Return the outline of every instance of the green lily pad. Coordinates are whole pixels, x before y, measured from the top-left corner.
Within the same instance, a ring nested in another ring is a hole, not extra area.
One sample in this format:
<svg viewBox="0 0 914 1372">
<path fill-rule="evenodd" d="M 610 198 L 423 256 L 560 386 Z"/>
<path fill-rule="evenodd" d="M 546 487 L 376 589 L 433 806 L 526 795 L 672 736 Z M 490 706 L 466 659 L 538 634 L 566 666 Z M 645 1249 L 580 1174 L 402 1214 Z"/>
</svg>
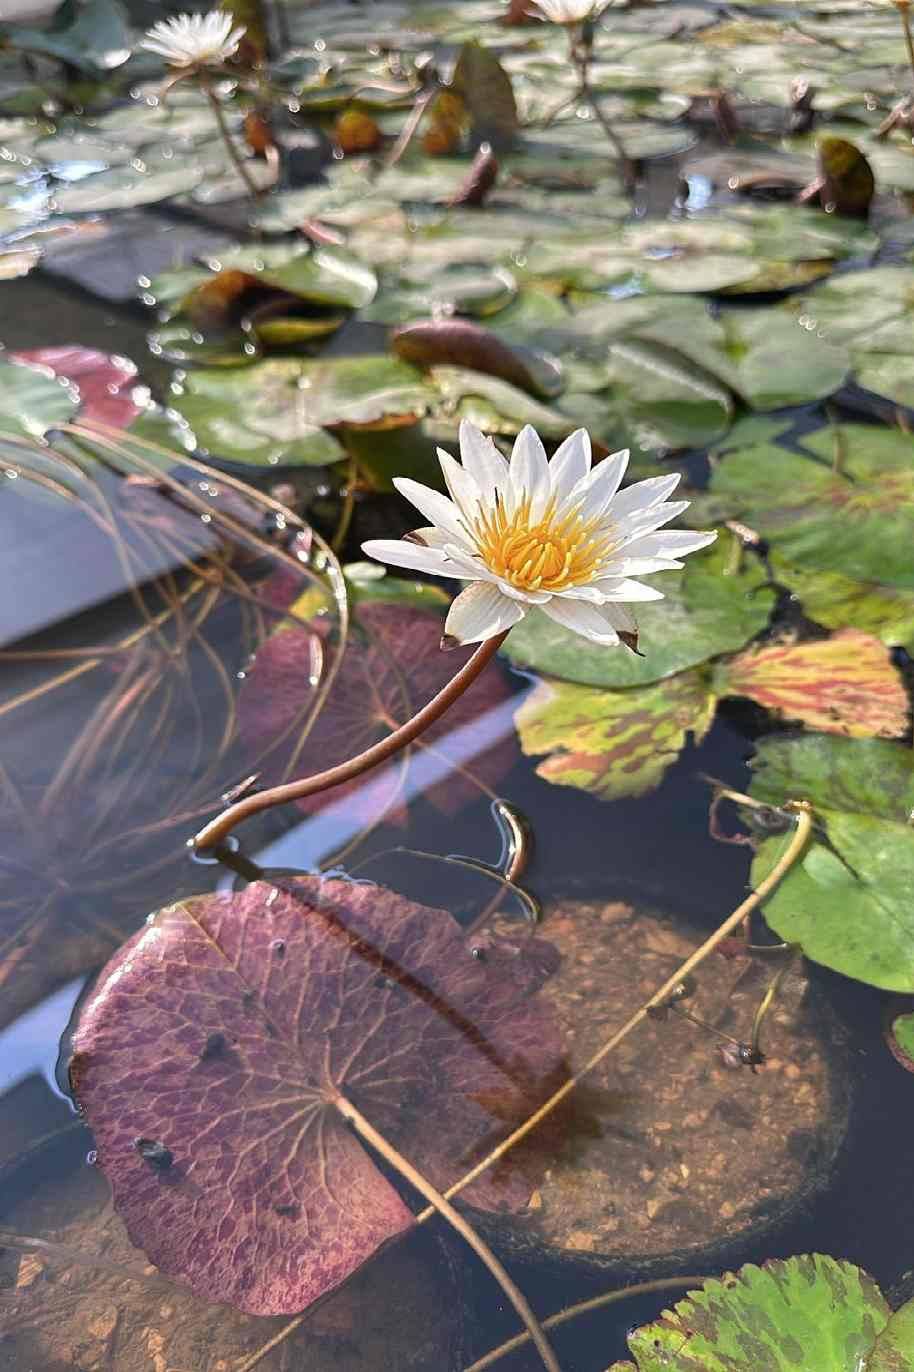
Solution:
<svg viewBox="0 0 914 1372">
<path fill-rule="evenodd" d="M 771 444 L 752 445 L 727 454 L 712 475 L 711 491 L 738 506 L 743 520 L 765 537 L 784 560 L 805 568 L 837 572 L 852 579 L 914 589 L 911 510 L 914 499 L 914 438 L 899 431 L 850 425 L 838 430 L 822 430 L 802 440 L 802 452 L 792 452 Z"/>
<path fill-rule="evenodd" d="M 71 10 L 74 20 L 65 26 L 52 25 L 46 29 L 35 30 L 19 28 L 8 31 L 9 41 L 16 46 L 30 52 L 58 59 L 90 73 L 105 72 L 121 66 L 132 53 L 132 40 L 126 11 L 119 0 L 87 0 L 82 6 Z"/>
<path fill-rule="evenodd" d="M 377 279 L 374 271 L 349 253 L 337 248 L 316 247 L 309 251 L 298 244 L 243 246 L 221 253 L 210 264 L 212 270 L 240 270 L 258 278 L 264 285 L 287 292 L 315 305 L 361 309 L 373 300 L 377 289 Z"/>
<path fill-rule="evenodd" d="M 502 651 L 515 663 L 561 679 L 582 684 L 620 688 L 659 681 L 722 654 L 739 649 L 766 626 L 775 593 L 765 585 L 767 573 L 755 562 L 729 571 L 731 535 L 722 535 L 713 546 L 691 557 L 685 570 L 658 574 L 650 580 L 666 598 L 637 606 L 640 657 L 623 648 L 608 648 L 591 644 L 534 609 L 510 633 Z"/>
<path fill-rule="evenodd" d="M 901 646 L 914 656 L 914 591 L 904 591 L 893 587 L 856 581 L 837 572 L 822 572 L 787 563 L 776 553 L 770 559 L 775 580 L 790 589 L 800 602 L 807 617 L 828 628 L 837 629 L 850 626 L 877 637 L 890 646 Z"/>
<path fill-rule="evenodd" d="M 432 395 L 419 373 L 409 365 L 387 357 L 373 355 L 313 361 L 288 359 L 264 360 L 240 371 L 227 369 L 193 371 L 173 387 L 172 407 L 190 424 L 198 444 L 216 457 L 251 465 L 323 465 L 340 460 L 346 452 L 327 427 L 375 423 L 389 416 L 420 415 L 428 408 Z"/>
<path fill-rule="evenodd" d="M 824 338 L 848 349 L 860 385 L 900 405 L 914 407 L 914 284 L 910 267 L 882 266 L 837 277 L 801 300 L 790 302 L 790 310 L 799 325 L 815 339 Z"/>
<path fill-rule="evenodd" d="M 517 288 L 514 278 L 507 269 L 460 264 L 440 270 L 437 266 L 427 272 L 405 271 L 395 283 L 382 285 L 375 303 L 362 314 L 364 319 L 387 324 L 402 324 L 429 316 L 466 315 L 478 318 L 487 318 L 503 310 L 515 297 Z"/>
<path fill-rule="evenodd" d="M 805 853 L 764 904 L 765 919 L 783 940 L 800 944 L 808 957 L 844 974 L 882 988 L 902 992 L 914 991 L 914 911 L 909 895 L 914 886 L 914 831 L 909 820 L 914 807 L 914 755 L 908 747 L 875 739 L 846 739 L 824 734 L 811 734 L 795 739 L 763 739 L 753 764 L 752 796 L 777 806 L 788 800 L 807 800 L 814 806 L 817 828 Z M 763 879 L 784 849 L 782 836 L 761 841 L 752 866 L 753 886 Z"/>
<path fill-rule="evenodd" d="M 629 1347 L 637 1362 L 637 1372 L 797 1372 L 800 1368 L 818 1372 L 861 1372 L 875 1365 L 866 1360 L 890 1322 L 891 1310 L 875 1283 L 862 1269 L 820 1253 L 767 1262 L 761 1267 L 748 1263 L 738 1273 L 707 1281 L 655 1321 L 636 1330 L 628 1336 Z M 914 1343 L 907 1339 L 906 1351 L 914 1352 Z M 618 1370 L 632 1364 L 614 1364 Z"/>
<path fill-rule="evenodd" d="M 0 361 L 0 431 L 7 434 L 21 434 L 35 438 L 43 436 L 48 430 L 67 422 L 73 418 L 79 404 L 71 386 L 52 376 L 46 371 L 10 362 Z"/>
<path fill-rule="evenodd" d="M 56 211 L 63 214 L 120 210 L 158 202 L 188 192 L 200 183 L 205 174 L 204 168 L 189 159 L 182 162 L 154 159 L 139 166 L 124 166 L 98 172 L 81 180 L 59 186 L 54 190 L 53 205 Z"/>
<path fill-rule="evenodd" d="M 873 1349 L 866 1362 L 864 1372 L 909 1372 L 914 1364 L 914 1300 L 910 1300 L 890 1316 L 888 1323 L 877 1338 Z"/>
<path fill-rule="evenodd" d="M 684 746 L 689 735 L 699 743 L 710 726 L 717 702 L 704 673 L 694 669 L 645 688 L 615 691 L 546 679 L 539 682 L 516 711 L 515 724 L 523 752 L 528 756 L 549 755 L 537 765 L 537 774 L 549 782 L 583 789 L 605 800 L 641 795 L 655 789 Z"/>
<path fill-rule="evenodd" d="M 429 375 L 441 401 L 437 412 L 457 418 L 467 418 L 485 432 L 495 434 L 516 435 L 525 424 L 533 424 L 542 438 L 563 438 L 577 426 L 574 422 L 506 381 L 467 368 L 441 365 L 431 368 Z"/>
</svg>

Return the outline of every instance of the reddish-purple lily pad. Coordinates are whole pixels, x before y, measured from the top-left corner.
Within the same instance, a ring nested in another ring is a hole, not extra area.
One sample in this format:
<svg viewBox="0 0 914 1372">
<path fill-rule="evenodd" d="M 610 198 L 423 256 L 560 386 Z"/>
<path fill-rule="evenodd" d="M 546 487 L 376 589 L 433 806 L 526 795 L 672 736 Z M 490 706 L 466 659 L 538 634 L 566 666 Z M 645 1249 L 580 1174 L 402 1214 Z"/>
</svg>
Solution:
<svg viewBox="0 0 914 1372">
<path fill-rule="evenodd" d="M 145 405 L 136 403 L 134 392 L 137 385 L 137 368 L 130 360 L 77 345 L 66 345 L 12 352 L 9 356 L 10 360 L 36 369 L 72 384 L 79 402 L 78 419 L 95 421 L 119 428 L 126 428 L 142 411 Z"/>
<path fill-rule="evenodd" d="M 469 659 L 471 647 L 443 653 L 440 647 L 444 621 L 435 612 L 400 604 L 361 603 L 331 692 L 303 747 L 297 729 L 314 664 L 314 634 L 320 635 L 330 654 L 329 621 L 318 616 L 310 627 L 284 626 L 264 643 L 247 675 L 239 700 L 239 728 L 245 744 L 261 768 L 265 783 L 296 779 L 337 765 L 385 737 L 427 703 Z M 468 691 L 414 744 L 414 749 L 459 763 L 464 772 L 452 772 L 424 793 L 432 805 L 450 815 L 482 793 L 472 777 L 494 788 L 519 757 L 510 719 L 486 746 L 484 717 L 512 694 L 499 664 L 492 662 Z M 380 786 L 374 773 L 370 790 L 362 779 L 297 803 L 308 813 L 344 796 L 350 796 L 353 815 L 363 823 L 396 806 L 403 793 L 403 769 L 410 761 L 402 758 L 389 768 Z M 286 770 L 294 751 L 294 767 Z"/>
<path fill-rule="evenodd" d="M 70 1080 L 96 1138 L 97 1153 L 131 1238 L 163 1272 L 188 1283 L 200 1296 L 262 1315 L 300 1311 L 336 1286 L 413 1223 L 413 1214 L 335 1107 L 342 1094 L 437 1187 L 447 1188 L 554 1089 L 565 1074 L 557 1032 L 534 993 L 558 963 L 555 948 L 523 931 L 517 940 L 467 935 L 448 913 L 410 902 L 383 888 L 311 876 L 250 884 L 242 893 L 201 896 L 161 910 L 112 958 L 82 1016 L 74 1044 Z M 463 1195 L 486 1209 L 512 1209 L 526 1202 L 532 1185 L 530 1153 L 514 1165 L 486 1172 Z"/>
</svg>

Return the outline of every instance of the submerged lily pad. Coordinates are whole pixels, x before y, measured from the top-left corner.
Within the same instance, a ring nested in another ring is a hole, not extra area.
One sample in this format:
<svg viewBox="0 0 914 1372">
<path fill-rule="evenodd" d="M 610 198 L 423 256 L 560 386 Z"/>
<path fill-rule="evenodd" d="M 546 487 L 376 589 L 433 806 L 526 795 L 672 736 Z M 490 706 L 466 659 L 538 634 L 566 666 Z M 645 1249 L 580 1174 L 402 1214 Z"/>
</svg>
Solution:
<svg viewBox="0 0 914 1372">
<path fill-rule="evenodd" d="M 281 628 L 264 643 L 247 675 L 239 705 L 241 735 L 252 758 L 260 758 L 266 775 L 277 781 L 305 776 L 342 762 L 389 735 L 441 690 L 470 655 L 471 649 L 461 648 L 447 654 L 440 651 L 443 621 L 430 590 L 421 597 L 424 608 L 416 608 L 417 597 L 396 596 L 396 578 L 373 583 L 374 598 L 362 595 L 357 604 L 355 625 L 345 648 L 333 688 L 307 738 L 301 738 L 301 681 L 311 675 L 314 651 L 332 652 L 326 621 L 316 617 L 311 628 Z M 424 734 L 412 757 L 429 756 L 460 765 L 424 791 L 425 799 L 438 810 L 451 815 L 498 783 L 518 756 L 510 733 L 487 734 L 486 717 L 509 699 L 509 691 L 502 672 L 494 666 Z M 307 814 L 347 796 L 351 812 L 364 823 L 376 823 L 380 815 L 401 813 L 412 771 L 409 753 L 382 773 L 297 802 Z"/>
<path fill-rule="evenodd" d="M 198 1295 L 262 1315 L 300 1311 L 341 1284 L 385 1244 L 411 1227 L 413 1214 L 347 1124 L 336 1104 L 348 1093 L 371 1123 L 441 1190 L 459 1178 L 479 1148 L 486 1149 L 541 1100 L 561 1074 L 557 1034 L 534 994 L 556 964 L 554 949 L 540 939 L 486 940 L 485 958 L 472 956 L 470 938 L 447 912 L 415 904 L 379 887 L 308 876 L 249 884 L 242 893 L 201 896 L 161 909 L 112 959 L 84 1010 L 74 1042 L 71 1080 L 97 1141 L 98 1158 L 133 1242 L 165 1273 L 186 1282 Z M 464 1195 L 487 1209 L 524 1205 L 531 1186 L 522 1169 L 510 1167 L 478 1179 Z"/>
<path fill-rule="evenodd" d="M 684 571 L 662 573 L 650 579 L 666 598 L 637 606 L 640 657 L 623 647 L 608 649 L 585 641 L 534 609 L 511 630 L 503 650 L 512 661 L 560 679 L 587 685 L 626 687 L 657 681 L 741 647 L 766 626 L 775 594 L 766 584 L 766 573 L 760 564 L 750 563 L 731 571 L 728 567 L 729 539 L 722 536 L 714 546 L 692 557 Z"/>
<path fill-rule="evenodd" d="M 800 1367 L 821 1372 L 854 1372 L 891 1366 L 870 1359 L 890 1321 L 891 1311 L 875 1282 L 858 1267 L 819 1253 L 741 1267 L 738 1273 L 707 1281 L 654 1322 L 636 1329 L 627 1339 L 639 1372 L 773 1372 L 795 1372 Z M 609 1372 L 621 1372 L 634 1366 L 629 1363 L 614 1363 Z M 914 1338 L 905 1337 L 905 1355 L 914 1354 Z"/>
<path fill-rule="evenodd" d="M 914 504 L 914 437 L 896 430 L 850 425 L 805 436 L 799 453 L 771 444 L 754 444 L 726 454 L 713 474 L 710 491 L 729 500 L 749 525 L 758 531 L 784 559 L 804 568 L 836 572 L 853 579 L 914 589 L 914 560 L 911 555 L 912 511 Z"/>
<path fill-rule="evenodd" d="M 811 733 L 796 739 L 767 738 L 759 744 L 751 790 L 753 798 L 776 805 L 792 800 L 807 800 L 814 806 L 817 826 L 806 852 L 764 903 L 765 919 L 784 941 L 799 943 L 808 957 L 844 974 L 885 989 L 914 992 L 914 912 L 909 895 L 914 885 L 914 833 L 909 820 L 914 807 L 914 755 L 908 747 L 875 739 L 852 739 Z M 752 880 L 756 886 L 783 853 L 784 837 L 763 838 L 753 863 Z"/>
<path fill-rule="evenodd" d="M 418 371 L 402 362 L 385 356 L 359 356 L 311 361 L 276 359 L 259 362 L 242 370 L 204 369 L 189 372 L 180 384 L 175 383 L 173 406 L 189 422 L 199 445 L 217 457 L 250 465 L 324 465 L 342 459 L 345 449 L 327 427 L 378 422 L 388 416 L 421 415 L 428 408 L 433 395 Z"/>
</svg>

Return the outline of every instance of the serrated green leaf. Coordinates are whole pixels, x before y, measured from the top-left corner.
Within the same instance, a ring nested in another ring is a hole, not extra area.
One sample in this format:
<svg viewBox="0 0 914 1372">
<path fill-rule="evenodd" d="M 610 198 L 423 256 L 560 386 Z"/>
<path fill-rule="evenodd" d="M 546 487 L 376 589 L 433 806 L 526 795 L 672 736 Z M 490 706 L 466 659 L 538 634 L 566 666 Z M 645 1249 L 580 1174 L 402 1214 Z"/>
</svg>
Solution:
<svg viewBox="0 0 914 1372">
<path fill-rule="evenodd" d="M 640 1372 L 800 1372 L 859 1372 L 878 1335 L 886 1328 L 891 1310 L 871 1277 L 853 1265 L 818 1253 L 767 1262 L 761 1267 L 748 1263 L 739 1272 L 706 1282 L 658 1320 L 635 1331 L 627 1340 Z"/>
</svg>

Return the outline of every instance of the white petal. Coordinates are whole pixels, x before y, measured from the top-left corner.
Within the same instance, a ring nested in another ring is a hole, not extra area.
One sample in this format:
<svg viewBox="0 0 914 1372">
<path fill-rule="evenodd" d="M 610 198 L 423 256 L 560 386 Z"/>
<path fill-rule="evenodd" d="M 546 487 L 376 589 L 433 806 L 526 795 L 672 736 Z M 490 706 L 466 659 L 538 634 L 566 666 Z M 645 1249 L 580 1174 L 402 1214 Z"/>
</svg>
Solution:
<svg viewBox="0 0 914 1372">
<path fill-rule="evenodd" d="M 550 491 L 549 467 L 544 448 L 534 429 L 529 425 L 525 425 L 517 436 L 513 447 L 510 468 L 509 498 L 508 513 L 513 514 L 526 499 L 530 501 L 530 522 L 535 523 L 542 515 L 548 502 Z"/>
<path fill-rule="evenodd" d="M 679 482 L 681 477 L 680 472 L 651 478 L 635 483 L 619 493 L 613 501 L 612 512 L 614 519 L 620 519 L 656 505 L 663 501 Z"/>
<path fill-rule="evenodd" d="M 662 502 L 654 506 L 642 509 L 619 520 L 618 528 L 623 536 L 623 543 L 618 546 L 627 545 L 635 539 L 653 533 L 661 526 L 683 513 L 689 508 L 690 502 L 683 500 L 671 502 Z M 608 518 L 613 519 L 614 511 L 610 511 Z"/>
<path fill-rule="evenodd" d="M 476 554 L 476 545 L 467 535 L 460 532 L 456 534 L 440 529 L 434 526 L 424 526 L 413 531 L 416 538 L 420 540 L 428 547 L 448 550 L 449 555 L 459 554 L 466 559 L 474 558 Z"/>
<path fill-rule="evenodd" d="M 382 562 L 435 575 L 453 577 L 464 579 L 466 573 L 454 571 L 452 563 L 441 549 L 425 547 L 403 540 L 371 540 L 362 544 L 362 551 L 368 556 Z"/>
<path fill-rule="evenodd" d="M 547 605 L 543 606 L 543 612 L 556 622 L 590 640 L 605 646 L 615 646 L 619 643 L 618 635 L 603 613 L 595 607 L 580 600 L 567 600 L 554 597 Z"/>
<path fill-rule="evenodd" d="M 637 581 L 625 579 L 621 581 L 600 583 L 606 601 L 625 601 L 634 602 L 660 600 L 664 598 L 664 593 L 652 586 L 643 584 Z"/>
<path fill-rule="evenodd" d="M 496 491 L 504 486 L 507 480 L 509 468 L 506 460 L 498 450 L 491 438 L 485 436 L 469 420 L 462 420 L 459 429 L 460 454 L 463 466 L 475 480 L 484 504 L 489 506 L 494 500 Z"/>
<path fill-rule="evenodd" d="M 462 522 L 459 508 L 450 500 L 440 493 L 409 478 L 395 478 L 393 482 L 396 489 L 436 526 L 454 535 L 461 541 L 466 538 L 466 531 Z"/>
<path fill-rule="evenodd" d="M 592 584 L 599 585 L 605 581 L 617 582 L 625 578 L 645 576 L 659 572 L 682 569 L 685 565 L 682 561 L 672 558 L 667 559 L 642 557 L 632 558 L 620 556 L 610 560 L 603 569 L 600 579 Z"/>
<path fill-rule="evenodd" d="M 623 604 L 608 604 L 603 608 L 602 613 L 618 632 L 638 635 L 638 623 L 633 614 Z"/>
<path fill-rule="evenodd" d="M 554 498 L 558 501 L 564 500 L 571 492 L 574 487 L 589 474 L 591 467 L 591 445 L 589 436 L 585 429 L 578 429 L 562 442 L 549 462 L 549 472 Z"/>
<path fill-rule="evenodd" d="M 572 494 L 571 500 L 580 502 L 579 510 L 581 517 L 587 520 L 599 518 L 612 503 L 615 515 L 615 497 L 629 461 L 629 450 L 622 450 L 602 460 L 579 485 Z"/>
<path fill-rule="evenodd" d="M 529 591 L 520 589 L 514 586 L 510 582 L 498 577 L 492 577 L 504 595 L 511 599 L 530 605 L 548 603 L 552 593 L 543 591 Z"/>
<path fill-rule="evenodd" d="M 505 598 L 497 588 L 477 581 L 461 592 L 452 603 L 445 624 L 445 633 L 463 643 L 481 642 L 509 628 L 523 617 L 525 612 L 518 602 Z"/>
<path fill-rule="evenodd" d="M 481 501 L 481 493 L 475 479 L 470 472 L 466 470 L 448 453 L 444 449 L 438 448 L 437 453 L 446 485 L 453 499 L 470 524 L 474 520 Z"/>
<path fill-rule="evenodd" d="M 716 531 L 702 532 L 687 530 L 669 530 L 650 534 L 636 539 L 624 546 L 624 559 L 677 559 L 708 545 L 716 540 Z"/>
</svg>

